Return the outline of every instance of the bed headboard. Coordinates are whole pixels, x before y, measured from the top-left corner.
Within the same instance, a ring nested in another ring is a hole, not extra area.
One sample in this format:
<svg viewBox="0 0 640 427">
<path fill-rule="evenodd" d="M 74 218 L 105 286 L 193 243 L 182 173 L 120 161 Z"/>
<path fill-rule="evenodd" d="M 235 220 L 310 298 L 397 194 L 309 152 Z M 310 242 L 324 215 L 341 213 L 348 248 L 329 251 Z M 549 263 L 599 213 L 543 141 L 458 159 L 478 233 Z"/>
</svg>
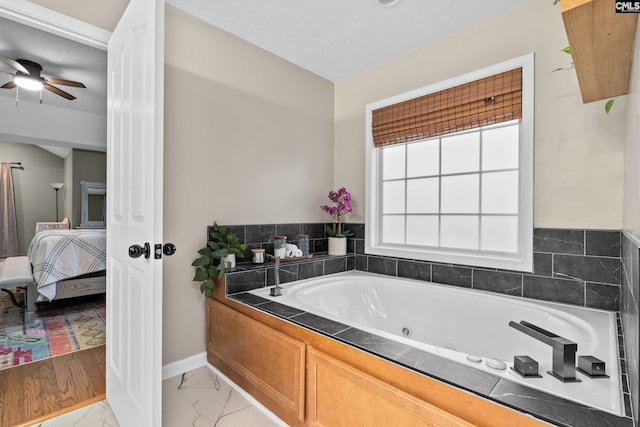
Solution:
<svg viewBox="0 0 640 427">
<path fill-rule="evenodd" d="M 106 209 L 106 183 L 102 182 L 92 182 L 81 180 L 81 201 L 82 205 L 81 212 L 81 219 L 80 228 L 104 228 L 106 225 L 105 219 Z"/>
<path fill-rule="evenodd" d="M 64 217 L 64 220 L 60 222 L 37 222 L 36 225 L 35 234 L 37 234 L 41 231 L 45 230 L 58 229 L 69 229 L 70 227 L 69 219 Z"/>
</svg>

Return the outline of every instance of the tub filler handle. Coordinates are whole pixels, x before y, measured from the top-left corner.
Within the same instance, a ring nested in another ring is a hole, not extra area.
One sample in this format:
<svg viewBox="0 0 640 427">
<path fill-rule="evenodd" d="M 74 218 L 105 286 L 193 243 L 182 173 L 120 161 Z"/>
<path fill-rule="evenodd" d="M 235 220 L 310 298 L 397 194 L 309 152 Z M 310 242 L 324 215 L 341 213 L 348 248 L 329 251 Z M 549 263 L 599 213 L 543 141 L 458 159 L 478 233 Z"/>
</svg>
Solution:
<svg viewBox="0 0 640 427">
<path fill-rule="evenodd" d="M 575 362 L 575 358 L 577 350 L 577 343 L 569 340 L 535 325 L 525 321 L 516 322 L 510 321 L 508 325 L 552 347 L 552 371 L 547 371 L 551 376 L 563 382 L 581 382 L 575 376 L 576 371 Z"/>
</svg>

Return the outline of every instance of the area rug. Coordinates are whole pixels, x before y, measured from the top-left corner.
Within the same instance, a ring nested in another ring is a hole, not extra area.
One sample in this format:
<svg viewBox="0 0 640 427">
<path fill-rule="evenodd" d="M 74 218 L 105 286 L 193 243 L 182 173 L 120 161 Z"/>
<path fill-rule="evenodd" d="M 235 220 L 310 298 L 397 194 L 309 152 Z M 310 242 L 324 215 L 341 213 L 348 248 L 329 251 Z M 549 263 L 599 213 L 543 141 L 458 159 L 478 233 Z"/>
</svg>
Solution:
<svg viewBox="0 0 640 427">
<path fill-rule="evenodd" d="M 13 306 L 7 296 L 3 294 L 0 298 L 0 370 L 104 344 L 106 331 L 105 322 L 105 309 L 104 296 L 68 299 L 57 302 L 40 304 L 41 308 L 28 317 L 25 325 L 23 309 Z M 23 296 L 18 292 L 16 296 L 19 301 L 23 300 Z"/>
</svg>

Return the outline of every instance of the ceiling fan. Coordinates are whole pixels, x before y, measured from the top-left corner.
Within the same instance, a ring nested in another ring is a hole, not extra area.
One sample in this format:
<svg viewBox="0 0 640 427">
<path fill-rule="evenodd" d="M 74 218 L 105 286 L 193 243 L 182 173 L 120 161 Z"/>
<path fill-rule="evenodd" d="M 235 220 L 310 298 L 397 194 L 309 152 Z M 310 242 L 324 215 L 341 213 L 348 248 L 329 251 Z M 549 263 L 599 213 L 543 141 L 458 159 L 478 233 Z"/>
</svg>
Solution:
<svg viewBox="0 0 640 427">
<path fill-rule="evenodd" d="M 10 65 L 16 70 L 15 74 L 9 72 L 14 78 L 0 87 L 3 89 L 12 89 L 16 87 L 34 91 L 45 89 L 69 100 L 73 100 L 77 97 L 51 84 L 55 84 L 83 88 L 87 88 L 83 83 L 74 81 L 42 76 L 41 73 L 43 69 L 41 65 L 32 61 L 24 59 L 11 59 L 3 57 L 4 61 Z M 39 101 L 42 103 L 42 99 Z"/>
</svg>

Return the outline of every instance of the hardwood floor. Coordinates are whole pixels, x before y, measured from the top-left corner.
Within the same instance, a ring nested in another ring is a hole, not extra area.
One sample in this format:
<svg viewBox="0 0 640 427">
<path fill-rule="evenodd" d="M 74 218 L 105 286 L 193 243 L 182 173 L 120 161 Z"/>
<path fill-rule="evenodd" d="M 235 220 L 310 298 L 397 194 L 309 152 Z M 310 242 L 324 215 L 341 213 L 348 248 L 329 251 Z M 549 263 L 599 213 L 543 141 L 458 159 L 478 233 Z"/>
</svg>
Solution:
<svg viewBox="0 0 640 427">
<path fill-rule="evenodd" d="M 105 345 L 99 346 L 11 368 L 0 370 L 0 427 L 22 426 L 28 421 L 33 422 L 77 408 L 85 403 L 100 400 L 105 397 Z"/>
</svg>

